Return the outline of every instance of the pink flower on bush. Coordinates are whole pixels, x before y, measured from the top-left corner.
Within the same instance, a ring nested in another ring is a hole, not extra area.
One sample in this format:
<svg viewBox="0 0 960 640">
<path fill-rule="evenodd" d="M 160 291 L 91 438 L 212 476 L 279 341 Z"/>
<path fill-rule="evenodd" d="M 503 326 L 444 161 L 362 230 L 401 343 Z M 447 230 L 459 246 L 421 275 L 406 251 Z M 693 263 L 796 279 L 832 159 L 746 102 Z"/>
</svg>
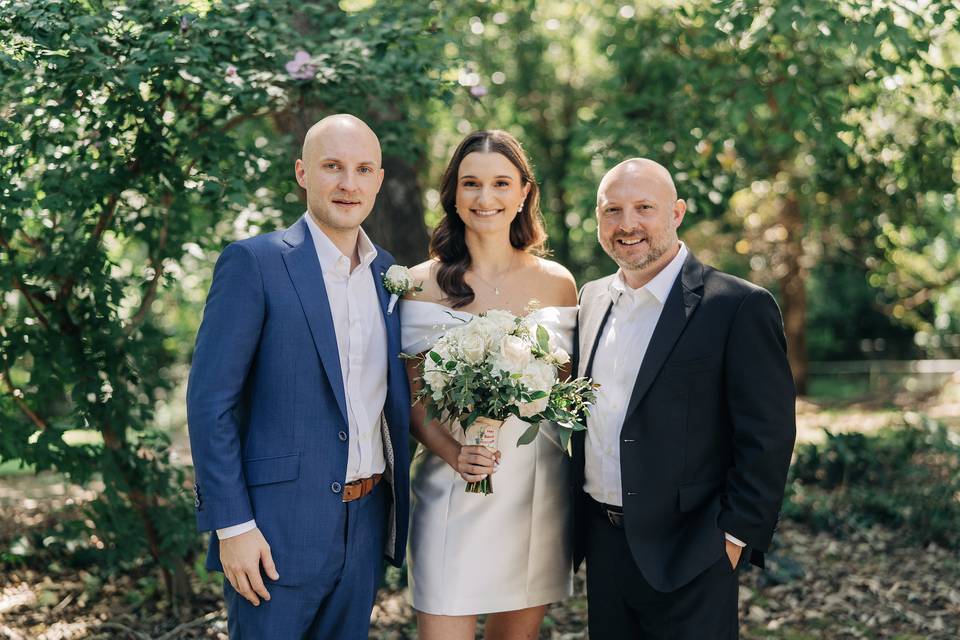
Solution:
<svg viewBox="0 0 960 640">
<path fill-rule="evenodd" d="M 285 69 L 291 77 L 296 80 L 308 80 L 314 78 L 316 74 L 316 67 L 310 63 L 312 59 L 309 53 L 303 50 L 298 50 L 293 58 L 285 64 Z"/>
<path fill-rule="evenodd" d="M 470 94 L 475 97 L 478 98 L 485 96 L 488 92 L 488 89 L 484 86 L 478 85 L 470 88 Z"/>
<path fill-rule="evenodd" d="M 239 75 L 235 66 L 231 64 L 227 66 L 226 71 L 226 75 L 225 79 L 227 83 L 233 84 L 236 86 L 241 86 L 243 82 L 242 78 Z"/>
</svg>

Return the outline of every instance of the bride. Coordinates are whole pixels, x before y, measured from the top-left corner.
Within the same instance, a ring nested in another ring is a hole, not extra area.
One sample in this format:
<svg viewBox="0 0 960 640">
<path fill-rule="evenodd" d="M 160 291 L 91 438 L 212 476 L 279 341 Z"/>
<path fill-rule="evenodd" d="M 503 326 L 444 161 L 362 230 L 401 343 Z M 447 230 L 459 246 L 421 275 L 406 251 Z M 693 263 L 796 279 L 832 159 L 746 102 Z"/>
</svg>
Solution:
<svg viewBox="0 0 960 640">
<path fill-rule="evenodd" d="M 488 614 L 485 627 L 487 639 L 536 638 L 548 604 L 569 596 L 572 588 L 568 461 L 551 424 L 544 424 L 533 444 L 516 446 L 526 424 L 508 420 L 500 433 L 498 453 L 465 444 L 462 429 L 456 424 L 424 423 L 424 407 L 417 403 L 411 417 L 411 431 L 421 444 L 414 459 L 409 561 L 411 586 L 421 640 L 474 639 L 478 614 Z M 575 280 L 563 266 L 538 256 L 546 238 L 539 206 L 539 191 L 529 162 L 518 141 L 505 131 L 472 132 L 459 144 L 442 178 L 441 200 L 445 215 L 431 238 L 430 260 L 410 269 L 415 282 L 421 283 L 422 291 L 401 301 L 403 352 L 426 352 L 446 330 L 490 309 L 505 309 L 516 315 L 534 314 L 534 319 L 548 330 L 558 345 L 571 352 L 577 300 Z M 485 496 L 465 492 L 465 483 L 479 480 L 494 472 L 494 493 Z M 413 359 L 407 364 L 411 382 L 420 375 Z"/>
</svg>

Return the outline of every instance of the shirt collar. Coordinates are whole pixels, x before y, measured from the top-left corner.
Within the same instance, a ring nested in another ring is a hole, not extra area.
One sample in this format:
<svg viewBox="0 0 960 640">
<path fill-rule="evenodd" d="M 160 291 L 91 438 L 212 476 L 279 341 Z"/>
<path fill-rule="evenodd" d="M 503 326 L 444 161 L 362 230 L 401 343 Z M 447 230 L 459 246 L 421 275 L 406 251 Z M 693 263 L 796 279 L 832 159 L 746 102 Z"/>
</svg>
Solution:
<svg viewBox="0 0 960 640">
<path fill-rule="evenodd" d="M 308 211 L 304 216 L 313 241 L 322 270 L 327 274 L 334 274 L 346 277 L 350 275 L 350 258 L 344 255 L 315 222 Z M 361 226 L 358 236 L 357 245 L 360 261 L 358 269 L 369 267 L 378 254 L 375 247 Z"/>
<path fill-rule="evenodd" d="M 612 280 L 609 286 L 609 292 L 613 303 L 617 304 L 625 293 L 632 303 L 636 304 L 644 293 L 654 298 L 661 305 L 665 304 L 666 300 L 683 265 L 689 252 L 682 240 L 678 253 L 671 261 L 644 286 L 637 289 L 630 287 L 625 281 L 621 269 Z"/>
</svg>

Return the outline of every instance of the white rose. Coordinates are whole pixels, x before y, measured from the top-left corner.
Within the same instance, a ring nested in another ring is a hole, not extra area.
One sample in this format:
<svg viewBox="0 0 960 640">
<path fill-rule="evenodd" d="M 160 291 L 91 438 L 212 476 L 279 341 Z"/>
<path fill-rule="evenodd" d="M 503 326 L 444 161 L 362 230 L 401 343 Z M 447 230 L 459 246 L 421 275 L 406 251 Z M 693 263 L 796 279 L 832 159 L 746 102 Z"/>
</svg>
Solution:
<svg viewBox="0 0 960 640">
<path fill-rule="evenodd" d="M 447 385 L 450 379 L 450 373 L 444 369 L 444 364 L 453 359 L 451 346 L 446 336 L 436 342 L 431 351 L 440 356 L 441 363 L 437 363 L 431 358 L 429 354 L 425 357 L 423 365 L 423 379 L 438 400 L 438 395 Z"/>
<path fill-rule="evenodd" d="M 530 417 L 545 410 L 549 401 L 549 395 L 556 380 L 555 367 L 542 360 L 533 360 L 524 370 L 519 382 L 529 391 L 544 391 L 548 396 L 521 404 L 519 409 L 521 417 Z"/>
<path fill-rule="evenodd" d="M 507 311 L 498 309 L 493 309 L 486 312 L 484 317 L 500 332 L 504 334 L 512 332 L 516 327 L 516 316 Z"/>
<path fill-rule="evenodd" d="M 486 355 L 487 349 L 487 345 L 484 336 L 478 333 L 472 333 L 463 337 L 459 344 L 459 350 L 464 360 L 471 364 L 475 364 L 483 361 Z"/>
<path fill-rule="evenodd" d="M 388 281 L 395 286 L 405 290 L 411 288 L 413 283 L 409 271 L 406 267 L 396 264 L 394 264 L 388 268 L 385 275 Z"/>
<path fill-rule="evenodd" d="M 567 364 L 570 360 L 569 354 L 564 350 L 560 348 L 555 348 L 545 357 L 546 361 L 554 365 L 561 366 Z"/>
<path fill-rule="evenodd" d="M 549 393 L 557 380 L 556 371 L 554 366 L 542 360 L 533 360 L 526 365 L 521 373 L 520 382 L 528 389 L 532 391 L 544 391 Z"/>
<path fill-rule="evenodd" d="M 432 394 L 436 400 L 439 393 L 442 397 L 442 392 L 447 384 L 448 377 L 439 370 L 435 369 L 429 371 L 425 371 L 423 377 L 425 383 L 433 393 Z"/>
<path fill-rule="evenodd" d="M 549 396 L 544 397 L 544 398 L 521 404 L 519 410 L 520 417 L 527 418 L 542 412 L 546 409 L 549 401 Z"/>
<path fill-rule="evenodd" d="M 482 316 L 472 320 L 469 325 L 471 331 L 483 337 L 485 344 L 487 350 L 492 350 L 497 348 L 502 338 L 507 332 L 502 329 L 495 320 Z"/>
<path fill-rule="evenodd" d="M 509 373 L 521 373 L 533 359 L 532 353 L 529 344 L 519 336 L 505 335 L 500 342 L 500 348 L 497 360 L 501 367 Z"/>
</svg>

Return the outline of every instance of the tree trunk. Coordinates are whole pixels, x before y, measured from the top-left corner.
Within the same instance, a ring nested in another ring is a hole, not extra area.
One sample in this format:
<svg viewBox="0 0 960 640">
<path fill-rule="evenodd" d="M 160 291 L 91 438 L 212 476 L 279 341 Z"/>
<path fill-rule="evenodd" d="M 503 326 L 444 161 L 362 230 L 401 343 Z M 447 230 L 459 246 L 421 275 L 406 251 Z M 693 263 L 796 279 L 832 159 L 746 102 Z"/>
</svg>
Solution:
<svg viewBox="0 0 960 640">
<path fill-rule="evenodd" d="M 363 226 L 374 241 L 393 254 L 399 264 L 411 266 L 427 259 L 428 234 L 424 220 L 424 209 L 421 189 L 415 167 L 405 158 L 394 155 L 387 155 L 382 159 L 385 172 L 384 182 L 378 195 L 374 209 Z"/>
<path fill-rule="evenodd" d="M 787 231 L 787 238 L 784 244 L 783 264 L 786 268 L 779 282 L 789 362 L 792 370 L 798 394 L 803 395 L 807 394 L 808 364 L 806 341 L 806 271 L 803 264 L 804 249 L 802 243 L 804 228 L 799 202 L 796 193 L 792 191 L 785 195 L 779 214 L 779 219 Z"/>
</svg>

